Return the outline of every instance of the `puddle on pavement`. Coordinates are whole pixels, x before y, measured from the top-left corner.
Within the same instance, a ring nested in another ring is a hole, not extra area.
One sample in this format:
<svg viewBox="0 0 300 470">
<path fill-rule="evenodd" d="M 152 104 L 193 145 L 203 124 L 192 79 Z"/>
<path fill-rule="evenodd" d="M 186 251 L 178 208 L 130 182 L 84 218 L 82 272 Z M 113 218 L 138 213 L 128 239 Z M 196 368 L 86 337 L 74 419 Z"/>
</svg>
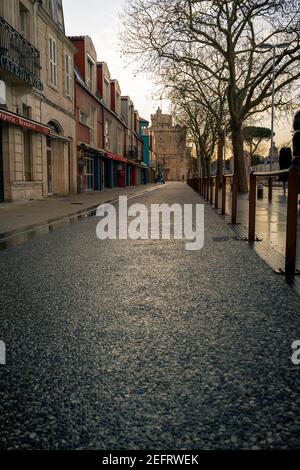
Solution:
<svg viewBox="0 0 300 470">
<path fill-rule="evenodd" d="M 15 247 L 35 238 L 43 236 L 53 232 L 59 230 L 68 225 L 73 224 L 79 221 L 96 215 L 96 209 L 92 209 L 92 210 L 67 217 L 63 219 L 56 221 L 49 221 L 43 225 L 31 228 L 23 232 L 16 233 L 10 232 L 2 234 L 0 240 L 0 251 Z"/>
</svg>

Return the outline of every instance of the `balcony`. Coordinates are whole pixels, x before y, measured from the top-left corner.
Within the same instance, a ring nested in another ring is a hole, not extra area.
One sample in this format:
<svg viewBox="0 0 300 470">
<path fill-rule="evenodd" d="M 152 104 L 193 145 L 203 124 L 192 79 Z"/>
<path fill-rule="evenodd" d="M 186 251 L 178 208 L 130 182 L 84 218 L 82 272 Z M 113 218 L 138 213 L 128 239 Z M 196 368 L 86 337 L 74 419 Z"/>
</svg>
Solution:
<svg viewBox="0 0 300 470">
<path fill-rule="evenodd" d="M 128 149 L 126 153 L 127 158 L 131 159 L 132 160 L 137 160 L 138 156 L 137 149 L 136 147 L 133 147 L 133 149 Z"/>
<path fill-rule="evenodd" d="M 12 84 L 17 86 L 19 85 L 32 87 L 42 90 L 43 86 L 40 77 L 40 52 L 35 48 L 19 33 L 2 18 L 0 16 L 0 76 L 5 78 Z"/>
</svg>

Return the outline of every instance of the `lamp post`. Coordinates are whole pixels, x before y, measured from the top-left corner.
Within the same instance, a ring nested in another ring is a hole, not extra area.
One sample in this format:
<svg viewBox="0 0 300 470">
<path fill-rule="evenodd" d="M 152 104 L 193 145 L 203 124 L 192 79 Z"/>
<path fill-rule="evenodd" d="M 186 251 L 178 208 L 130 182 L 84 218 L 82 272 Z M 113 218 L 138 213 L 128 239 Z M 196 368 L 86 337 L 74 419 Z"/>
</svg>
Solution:
<svg viewBox="0 0 300 470">
<path fill-rule="evenodd" d="M 272 77 L 272 101 L 271 124 L 271 136 L 270 159 L 270 171 L 272 171 L 273 167 L 273 161 L 274 139 L 274 131 L 275 109 L 275 75 L 276 49 L 283 49 L 287 48 L 291 44 L 287 43 L 279 43 L 274 45 L 269 43 L 263 43 L 257 46 L 261 49 L 273 50 L 273 54 Z"/>
</svg>

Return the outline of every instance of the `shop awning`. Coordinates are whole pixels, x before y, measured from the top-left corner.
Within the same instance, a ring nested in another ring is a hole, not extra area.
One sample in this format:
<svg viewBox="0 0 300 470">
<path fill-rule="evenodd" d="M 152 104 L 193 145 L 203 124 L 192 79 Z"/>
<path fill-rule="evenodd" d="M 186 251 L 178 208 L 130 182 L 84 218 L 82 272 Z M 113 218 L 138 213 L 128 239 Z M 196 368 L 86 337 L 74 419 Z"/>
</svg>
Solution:
<svg viewBox="0 0 300 470">
<path fill-rule="evenodd" d="M 135 161 L 129 160 L 128 163 L 135 166 L 139 166 L 139 162 Z"/>
<path fill-rule="evenodd" d="M 118 161 L 124 163 L 129 163 L 128 160 L 121 156 L 111 152 L 106 151 L 105 154 L 105 156 L 116 161 Z"/>
<path fill-rule="evenodd" d="M 25 118 L 21 117 L 21 116 L 11 112 L 0 109 L 0 120 L 16 126 L 31 130 L 35 132 L 50 135 L 51 131 L 49 127 L 35 121 Z"/>
<path fill-rule="evenodd" d="M 78 148 L 83 151 L 99 157 L 105 156 L 105 151 L 102 149 L 97 148 L 89 145 L 83 142 L 81 142 L 78 144 Z"/>
</svg>

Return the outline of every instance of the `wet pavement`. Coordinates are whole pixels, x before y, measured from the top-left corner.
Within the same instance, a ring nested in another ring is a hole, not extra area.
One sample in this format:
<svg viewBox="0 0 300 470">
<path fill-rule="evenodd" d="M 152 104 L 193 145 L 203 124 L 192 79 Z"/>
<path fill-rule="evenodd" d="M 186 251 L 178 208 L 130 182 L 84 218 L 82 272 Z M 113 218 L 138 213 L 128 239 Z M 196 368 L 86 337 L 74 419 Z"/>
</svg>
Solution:
<svg viewBox="0 0 300 470">
<path fill-rule="evenodd" d="M 184 241 L 176 240 L 99 241 L 96 237 L 97 218 L 91 217 L 0 253 L 1 286 L 0 339 L 6 342 L 7 366 L 0 366 L 0 449 L 245 449 L 300 448 L 300 369 L 291 362 L 291 343 L 300 338 L 299 298 L 281 276 L 276 275 L 231 229 L 215 211 L 205 205 L 205 245 L 201 251 L 189 252 L 184 249 Z M 171 183 L 133 199 L 131 203 L 195 203 L 204 202 L 191 188 L 181 183 Z"/>
<path fill-rule="evenodd" d="M 256 218 L 256 233 L 258 238 L 269 245 L 283 257 L 285 256 L 286 234 L 287 194 L 285 196 L 282 188 L 274 188 L 272 202 L 268 202 L 268 188 L 264 186 L 264 199 L 257 199 Z M 238 193 L 237 218 L 237 223 L 248 229 L 249 204 L 249 195 Z M 299 204 L 298 221 L 298 235 L 297 268 L 300 272 L 300 206 Z M 227 188 L 226 209 L 226 213 L 231 214 L 231 194 L 229 184 Z M 219 207 L 221 207 L 221 195 L 219 195 L 220 201 Z"/>
<path fill-rule="evenodd" d="M 147 185 L 140 185 L 123 188 L 107 188 L 100 191 L 89 191 L 84 193 L 65 196 L 52 196 L 39 200 L 29 200 L 0 203 L 0 240 L 13 236 L 17 233 L 31 230 L 36 227 L 40 228 L 55 222 L 60 219 L 72 217 L 84 212 L 91 210 L 101 204 L 114 200 L 122 195 L 130 196 L 142 193 L 144 191 L 158 186 L 152 183 Z"/>
</svg>

